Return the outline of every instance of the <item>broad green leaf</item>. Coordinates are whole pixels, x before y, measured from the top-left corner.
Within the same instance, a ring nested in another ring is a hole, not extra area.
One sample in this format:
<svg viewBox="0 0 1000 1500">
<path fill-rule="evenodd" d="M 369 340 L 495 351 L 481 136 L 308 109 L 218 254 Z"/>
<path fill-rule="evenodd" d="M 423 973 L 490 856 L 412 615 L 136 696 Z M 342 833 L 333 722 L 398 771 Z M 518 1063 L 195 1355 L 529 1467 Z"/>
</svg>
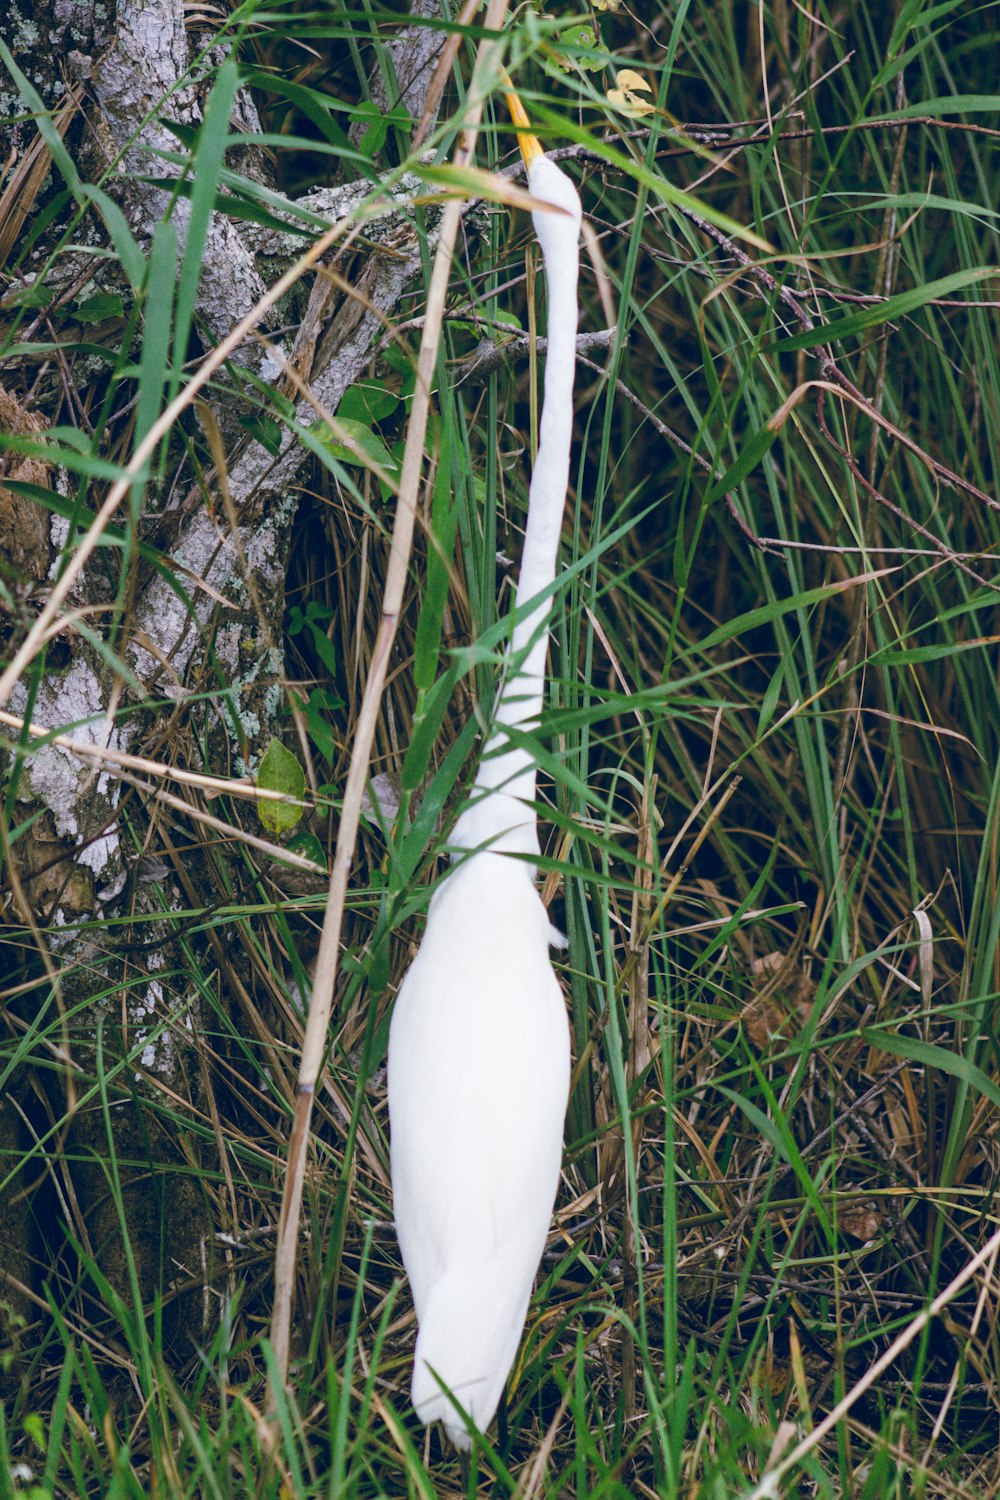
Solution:
<svg viewBox="0 0 1000 1500">
<path fill-rule="evenodd" d="M 289 838 L 287 846 L 290 850 L 303 856 L 321 867 L 325 867 L 328 862 L 322 846 L 317 836 L 310 830 L 301 830 Z"/>
<path fill-rule="evenodd" d="M 314 745 L 331 765 L 335 764 L 337 759 L 337 743 L 332 726 L 336 713 L 343 705 L 341 700 L 324 688 L 317 688 L 312 691 L 304 705 L 307 732 Z"/>
<path fill-rule="evenodd" d="M 362 422 L 336 417 L 332 428 L 322 421 L 313 425 L 312 431 L 317 434 L 331 455 L 343 463 L 371 469 L 379 468 L 391 475 L 398 471 L 398 464 L 381 438 Z"/>
<path fill-rule="evenodd" d="M 566 71 L 576 68 L 589 72 L 602 71 L 607 64 L 609 56 L 600 45 L 600 40 L 593 25 L 578 23 L 565 28 L 560 33 L 552 54 L 557 66 Z"/>
<path fill-rule="evenodd" d="M 337 420 L 350 420 L 370 427 L 390 415 L 399 406 L 400 396 L 390 389 L 385 381 L 373 377 L 358 382 L 346 391 L 336 410 Z"/>
<path fill-rule="evenodd" d="M 412 396 L 416 381 L 416 360 L 394 343 L 387 351 L 384 357 L 384 364 L 400 375 L 399 393 L 402 400 L 406 401 Z"/>
<path fill-rule="evenodd" d="M 124 316 L 124 306 L 120 297 L 113 293 L 100 293 L 90 297 L 73 309 L 71 316 L 77 321 L 84 323 L 98 323 L 110 318 L 119 318 Z"/>
<path fill-rule="evenodd" d="M 254 414 L 244 414 L 237 417 L 238 424 L 264 446 L 272 456 L 277 457 L 282 447 L 282 429 L 279 423 L 266 412 L 261 411 Z"/>
<path fill-rule="evenodd" d="M 868 1028 L 862 1030 L 861 1036 L 870 1046 L 888 1054 L 910 1059 L 926 1067 L 935 1069 L 960 1080 L 1000 1108 L 1000 1087 L 964 1055 L 908 1035 Z"/>
<path fill-rule="evenodd" d="M 334 616 L 334 611 L 317 600 L 309 600 L 304 609 L 298 605 L 292 605 L 289 614 L 288 635 L 293 637 L 303 634 L 308 636 L 316 653 L 331 676 L 335 675 L 337 662 L 335 648 L 327 633 L 326 625 Z"/>
<path fill-rule="evenodd" d="M 388 130 L 388 118 L 375 104 L 367 101 L 356 106 L 353 112 L 356 119 L 369 121 L 368 127 L 358 143 L 361 154 L 371 162 L 384 145 Z"/>
<path fill-rule="evenodd" d="M 296 756 L 279 741 L 272 738 L 258 769 L 257 785 L 266 790 L 279 792 L 285 796 L 301 800 L 305 791 L 305 774 Z M 283 802 L 259 800 L 257 804 L 258 815 L 263 826 L 271 833 L 280 834 L 296 826 L 303 814 L 304 808 Z"/>
</svg>

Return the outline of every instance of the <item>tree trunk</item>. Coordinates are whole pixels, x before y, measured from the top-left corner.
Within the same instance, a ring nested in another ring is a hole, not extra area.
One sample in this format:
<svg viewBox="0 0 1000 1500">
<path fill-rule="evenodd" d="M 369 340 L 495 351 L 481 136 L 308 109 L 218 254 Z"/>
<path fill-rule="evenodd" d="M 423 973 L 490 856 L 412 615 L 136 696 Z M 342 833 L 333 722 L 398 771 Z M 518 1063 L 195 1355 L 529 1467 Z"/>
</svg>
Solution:
<svg viewBox="0 0 1000 1500">
<path fill-rule="evenodd" d="M 183 1349 L 209 1331 L 216 1223 L 202 1177 L 222 1173 L 208 1101 L 209 1036 L 220 1027 L 190 956 L 211 951 L 182 914 L 243 877 L 227 843 L 206 852 L 182 809 L 157 804 L 149 779 L 32 739 L 11 725 L 5 844 L 8 925 L 20 945 L 9 949 L 7 1078 L 0 1120 L 0 1259 L 9 1324 L 32 1316 L 51 1268 L 34 1257 L 35 1218 L 57 1214 L 67 1225 L 97 1301 L 102 1276 L 127 1305 L 163 1298 L 167 1337 Z M 7 354 L 0 371 L 0 429 L 28 443 L 55 426 L 76 428 L 89 455 L 123 465 L 137 442 L 127 370 L 112 391 L 107 378 L 136 299 L 107 212 L 95 210 L 90 183 L 118 204 L 138 249 L 148 257 L 158 224 L 173 223 L 179 269 L 193 221 L 192 201 L 167 186 L 199 125 L 220 53 L 185 25 L 183 0 L 35 0 L 29 16 L 12 4 L 0 19 L 0 35 L 17 67 L 0 67 L 0 194 L 0 263 L 6 260 L 8 292 L 0 311 Z M 277 446 L 246 435 L 248 411 L 234 380 L 204 389 L 198 413 L 187 412 L 134 518 L 124 506 L 116 524 L 134 545 L 98 548 L 75 583 L 58 630 L 19 681 L 6 708 L 37 731 L 59 731 L 79 742 L 227 777 L 252 773 L 273 735 L 282 734 L 284 577 L 297 478 L 310 453 L 286 427 Z M 296 420 L 307 427 L 337 403 L 370 362 L 388 315 L 419 265 L 418 243 L 405 211 L 405 182 L 397 214 L 366 230 L 366 258 L 336 267 L 356 277 L 356 295 L 330 296 L 327 284 L 295 291 L 263 325 L 271 344 L 245 340 L 232 358 L 273 385 L 286 357 L 297 367 Z M 88 520 L 67 520 L 72 501 L 96 512 L 110 481 L 67 472 L 36 454 L 6 451 L 1 475 L 0 538 L 8 658 L 24 638 Z M 206 231 L 188 362 L 222 339 L 302 251 L 302 237 L 213 213 Z M 394 55 L 398 78 L 408 90 L 433 64 L 441 37 L 422 27 L 401 30 Z M 332 222 L 372 191 L 368 179 L 312 192 L 303 203 Z M 240 144 L 225 159 L 244 176 L 273 188 L 264 153 Z M 230 133 L 260 130 L 253 98 L 240 89 L 230 116 Z M 60 136 L 72 169 L 36 125 L 37 94 Z M 225 816 L 261 836 L 253 807 L 233 802 Z M 111 350 L 112 364 L 65 348 L 67 339 Z M 189 454 L 207 444 L 213 462 L 191 465 Z M 306 316 L 296 341 L 277 331 Z M 192 811 L 213 805 L 192 790 Z"/>
</svg>

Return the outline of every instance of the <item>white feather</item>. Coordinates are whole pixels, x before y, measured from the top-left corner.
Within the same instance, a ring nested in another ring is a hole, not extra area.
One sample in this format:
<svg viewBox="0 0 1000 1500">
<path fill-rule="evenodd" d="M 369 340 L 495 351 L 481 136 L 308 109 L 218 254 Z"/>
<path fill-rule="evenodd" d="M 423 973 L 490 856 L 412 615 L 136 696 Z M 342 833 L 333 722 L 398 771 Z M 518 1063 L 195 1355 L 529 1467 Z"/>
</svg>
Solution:
<svg viewBox="0 0 1000 1500">
<path fill-rule="evenodd" d="M 549 960 L 550 924 L 544 907 L 523 866 L 501 854 L 483 853 L 470 857 L 447 876 L 433 896 L 422 946 L 399 991 L 391 1029 L 388 1067 L 392 1133 L 391 1156 L 395 1221 L 420 1328 L 414 1367 L 413 1401 L 422 1421 L 441 1419 L 455 1444 L 468 1447 L 466 1430 L 431 1373 L 434 1369 L 482 1429 L 490 1422 L 516 1351 L 538 1263 L 543 1250 L 558 1184 L 569 1075 L 569 1040 L 564 1001 Z"/>
</svg>

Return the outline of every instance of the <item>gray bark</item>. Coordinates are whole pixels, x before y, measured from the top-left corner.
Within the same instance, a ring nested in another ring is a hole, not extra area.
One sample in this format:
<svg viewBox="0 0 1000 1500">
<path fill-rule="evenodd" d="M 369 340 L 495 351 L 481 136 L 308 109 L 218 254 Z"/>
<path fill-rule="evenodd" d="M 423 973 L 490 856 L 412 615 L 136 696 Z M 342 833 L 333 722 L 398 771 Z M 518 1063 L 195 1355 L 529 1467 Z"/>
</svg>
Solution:
<svg viewBox="0 0 1000 1500">
<path fill-rule="evenodd" d="M 29 909 L 18 914 L 40 932 L 49 963 L 59 969 L 70 1044 L 61 1085 L 46 1077 L 53 1113 L 68 1115 L 50 1171 L 53 1181 L 68 1171 L 83 1220 L 75 1227 L 120 1296 L 131 1298 L 120 1211 L 109 1191 L 105 1163 L 111 1142 L 121 1162 L 123 1207 L 138 1259 L 141 1296 L 166 1292 L 168 1334 L 180 1343 L 204 1339 L 215 1227 L 209 1205 L 163 1120 L 162 1103 L 199 1113 L 204 1105 L 204 1061 L 198 1050 L 211 1023 L 170 920 L 202 885 L 197 863 L 165 880 L 166 868 L 145 858 L 142 798 L 131 791 L 126 824 L 121 780 L 51 745 L 24 758 L 19 768 L 16 821 L 35 820 L 8 853 Z M 275 730 L 283 665 L 280 649 L 288 539 L 295 503 L 290 489 L 309 454 L 289 438 L 277 458 L 255 441 L 235 441 L 234 413 L 220 406 L 214 415 L 228 447 L 228 485 L 240 532 L 230 536 L 220 504 L 210 513 L 199 492 L 177 497 L 167 485 L 148 487 L 143 530 L 178 561 L 192 609 L 157 575 L 142 572 L 134 589 L 128 639 L 115 641 L 121 658 L 150 694 L 173 701 L 172 734 L 199 727 L 215 761 L 202 769 L 223 776 L 256 761 Z M 30 16 L 12 4 L 0 20 L 0 35 L 53 113 L 65 105 L 67 72 L 82 102 L 64 135 L 81 176 L 116 195 L 143 250 L 171 194 L 137 179 L 173 171 L 149 151 L 181 149 L 160 117 L 196 127 L 206 95 L 206 70 L 185 30 L 182 0 L 119 0 L 114 12 L 100 0 L 34 0 Z M 165 717 L 115 716 L 134 697 L 91 643 L 69 630 L 69 652 L 52 649 L 38 683 L 23 682 L 9 706 L 37 724 L 116 749 L 155 753 Z M 395 237 L 389 254 L 373 250 L 355 273 L 362 300 L 336 299 L 319 326 L 321 357 L 304 370 L 317 401 L 329 412 L 365 368 L 403 289 L 419 266 L 417 243 L 404 215 L 385 222 Z M 206 335 L 219 340 L 249 311 L 266 287 L 301 252 L 302 240 L 212 217 L 196 311 Z M 32 501 L 0 488 L 0 573 L 14 602 L 11 624 L 15 644 L 44 596 L 67 527 Z M 21 1177 L 15 1169 L 25 1127 L 9 1096 L 0 1119 L 0 1201 L 0 1265 L 7 1275 L 6 1301 L 18 1316 L 30 1313 L 30 1200 L 18 1190 L 38 1177 L 39 1156 Z M 13 352 L 0 367 L 0 427 L 29 434 L 51 424 L 66 392 L 32 357 Z M 210 624 L 239 727 L 187 702 L 204 663 L 203 632 Z M 38 145 L 13 81 L 0 71 L 0 160 L 16 161 Z M 401 34 L 392 52 L 398 79 L 410 88 L 432 67 L 441 35 L 418 27 Z M 84 273 L 88 290 L 128 290 L 113 261 L 68 255 L 52 271 L 61 286 Z M 113 595 L 105 565 L 90 565 L 78 583 L 72 606 L 106 604 Z M 371 189 L 362 182 L 310 195 L 307 206 L 335 218 Z M 7 477 L 68 489 L 65 478 L 7 455 Z M 276 373 L 259 343 L 249 341 L 236 356 L 272 379 Z M 94 939 L 95 917 L 155 918 Z M 258 122 L 252 98 L 239 95 L 232 127 L 252 131 Z M 182 197 L 172 207 L 182 249 L 190 216 Z M 110 1107 L 96 1093 L 98 1030 Z M 54 172 L 25 218 L 61 186 Z M 63 215 L 40 241 L 41 260 L 65 221 Z M 313 405 L 303 400 L 296 414 L 306 426 L 316 419 Z M 242 171 L 264 174 L 262 159 L 240 162 Z M 74 1071 L 75 1111 L 64 1078 Z M 422 16 L 437 9 L 429 0 L 416 0 Z"/>
</svg>

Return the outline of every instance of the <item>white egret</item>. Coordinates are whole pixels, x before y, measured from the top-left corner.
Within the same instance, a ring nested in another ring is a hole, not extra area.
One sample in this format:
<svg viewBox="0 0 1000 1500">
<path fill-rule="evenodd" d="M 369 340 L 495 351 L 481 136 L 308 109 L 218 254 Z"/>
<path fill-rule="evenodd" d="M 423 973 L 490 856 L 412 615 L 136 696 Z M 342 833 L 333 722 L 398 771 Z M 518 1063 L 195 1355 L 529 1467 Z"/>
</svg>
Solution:
<svg viewBox="0 0 1000 1500">
<path fill-rule="evenodd" d="M 388 1084 L 395 1225 L 419 1323 L 411 1393 L 422 1422 L 441 1421 L 455 1446 L 468 1451 L 470 1435 L 445 1386 L 482 1430 L 492 1420 L 517 1349 L 558 1186 L 570 1069 L 569 1032 L 564 1000 L 549 958 L 549 944 L 559 942 L 536 888 L 532 857 L 537 857 L 536 766 L 530 751 L 505 733 L 537 727 L 542 706 L 551 600 L 567 488 L 572 430 L 581 204 L 573 182 L 541 152 L 517 96 L 509 96 L 533 197 L 545 205 L 531 215 L 544 258 L 548 304 L 548 337 L 539 448 L 531 480 L 526 532 L 516 598 L 516 615 L 491 737 L 469 798 L 451 834 L 458 860 L 431 899 L 422 945 L 398 993 L 390 1030 Z"/>
</svg>

